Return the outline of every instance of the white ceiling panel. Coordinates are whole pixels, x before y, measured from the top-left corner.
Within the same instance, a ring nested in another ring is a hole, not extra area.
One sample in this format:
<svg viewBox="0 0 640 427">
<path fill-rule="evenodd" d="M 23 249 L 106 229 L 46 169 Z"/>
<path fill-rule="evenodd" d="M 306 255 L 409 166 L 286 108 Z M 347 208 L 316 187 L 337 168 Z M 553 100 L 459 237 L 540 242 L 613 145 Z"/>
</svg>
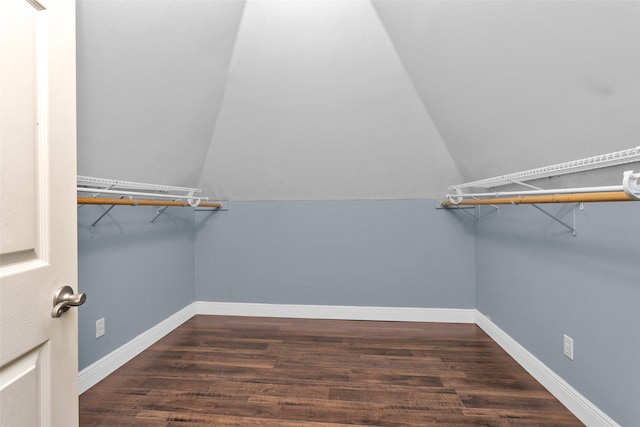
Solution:
<svg viewBox="0 0 640 427">
<path fill-rule="evenodd" d="M 413 86 L 370 2 L 365 1 L 271 1 L 248 0 L 239 33 L 228 79 L 225 97 L 202 175 L 201 186 L 212 190 L 216 197 L 243 200 L 410 198 L 431 197 L 444 191 L 451 182 L 461 178 L 456 166 Z"/>
<path fill-rule="evenodd" d="M 614 1 L 436 1 L 373 0 L 374 4 L 424 103 L 466 180 L 474 180 L 634 147 L 640 138 L 640 2 Z"/>
<path fill-rule="evenodd" d="M 228 68 L 244 5 L 243 1 L 100 0 L 99 0 L 79 0 L 77 10 L 78 138 L 78 173 L 82 175 L 183 186 L 194 186 L 198 181 L 223 96 Z"/>
</svg>

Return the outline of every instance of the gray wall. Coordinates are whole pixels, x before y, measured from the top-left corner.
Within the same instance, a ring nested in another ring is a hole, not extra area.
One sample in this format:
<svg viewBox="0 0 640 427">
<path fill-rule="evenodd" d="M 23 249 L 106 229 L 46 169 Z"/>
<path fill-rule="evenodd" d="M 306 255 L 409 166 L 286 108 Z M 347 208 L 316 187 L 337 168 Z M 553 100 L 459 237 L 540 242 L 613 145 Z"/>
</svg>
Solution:
<svg viewBox="0 0 640 427">
<path fill-rule="evenodd" d="M 79 291 L 87 293 L 87 302 L 79 309 L 79 370 L 85 368 L 194 301 L 194 229 L 193 210 L 184 208 L 170 208 L 153 224 L 149 223 L 157 210 L 152 207 L 116 207 L 91 230 L 90 226 L 105 209 L 100 206 L 84 206 L 78 210 L 78 245 Z M 95 339 L 95 321 L 104 317 L 106 321 L 106 336 Z"/>
<path fill-rule="evenodd" d="M 212 214 L 197 212 L 196 259 L 196 299 L 202 301 L 406 307 L 453 308 L 475 308 L 473 228 L 449 212 L 434 209 L 434 200 L 398 200 L 389 201 L 232 202 L 229 211 Z"/>
<path fill-rule="evenodd" d="M 639 323 L 640 282 L 638 275 L 640 264 L 640 204 L 632 203 L 587 204 L 584 211 L 576 211 L 578 234 L 575 238 L 559 225 L 529 206 L 501 207 L 501 214 L 486 215 L 478 226 L 476 238 L 477 308 L 586 397 L 622 425 L 637 425 L 640 415 L 638 400 L 640 393 L 640 340 Z M 574 339 L 574 362 L 563 356 L 563 333 Z M 552 212 L 560 211 L 565 220 L 571 221 L 571 205 L 547 207 Z"/>
<path fill-rule="evenodd" d="M 79 264 L 79 290 L 88 294 L 87 303 L 79 310 L 79 369 L 85 368 L 194 301 L 311 304 L 444 308 L 475 308 L 473 226 L 448 212 L 434 209 L 433 200 L 390 201 L 231 202 L 229 212 L 196 212 L 196 225 L 192 209 L 170 208 L 153 224 L 149 222 L 157 210 L 151 207 L 117 207 L 91 230 L 90 224 L 103 212 L 104 207 L 84 206 L 78 212 Z M 106 336 L 95 339 L 95 321 L 102 317 L 106 319 Z"/>
<path fill-rule="evenodd" d="M 143 207 L 118 207 L 91 231 L 89 227 L 103 208 L 86 206 L 79 210 L 79 290 L 88 293 L 88 302 L 79 310 L 80 369 L 84 368 L 192 302 L 198 301 L 446 308 L 477 308 L 612 418 L 624 425 L 633 425 L 640 416 L 637 398 L 640 394 L 640 335 L 638 331 L 640 290 L 637 274 L 640 263 L 640 204 L 587 204 L 584 211 L 576 211 L 578 237 L 574 237 L 562 227 L 529 206 L 502 207 L 500 215 L 483 208 L 482 221 L 476 225 L 463 214 L 434 209 L 434 200 L 377 201 L 232 202 L 227 212 L 193 214 L 190 209 L 171 208 L 152 226 L 149 221 L 156 209 Z M 575 361 L 571 361 L 562 354 L 562 334 L 570 335 L 575 341 Z M 552 205 L 545 207 L 571 222 L 571 205 Z M 107 335 L 95 340 L 95 320 L 106 317 Z M 122 296 L 130 295 L 131 303 Z"/>
</svg>

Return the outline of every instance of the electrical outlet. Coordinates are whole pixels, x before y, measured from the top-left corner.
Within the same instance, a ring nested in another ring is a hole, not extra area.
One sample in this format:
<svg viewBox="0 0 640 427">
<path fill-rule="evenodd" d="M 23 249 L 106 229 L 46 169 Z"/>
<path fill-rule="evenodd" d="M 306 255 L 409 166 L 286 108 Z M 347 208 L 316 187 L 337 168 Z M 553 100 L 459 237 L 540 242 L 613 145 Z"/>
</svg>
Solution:
<svg viewBox="0 0 640 427">
<path fill-rule="evenodd" d="M 105 335 L 105 320 L 106 319 L 102 318 L 96 321 L 96 338 L 98 338 L 104 335 Z"/>
<path fill-rule="evenodd" d="M 569 359 L 574 360 L 574 348 L 573 343 L 574 345 L 573 339 L 566 335 L 564 335 L 564 347 L 563 345 L 564 351 L 564 355 L 568 357 Z"/>
</svg>

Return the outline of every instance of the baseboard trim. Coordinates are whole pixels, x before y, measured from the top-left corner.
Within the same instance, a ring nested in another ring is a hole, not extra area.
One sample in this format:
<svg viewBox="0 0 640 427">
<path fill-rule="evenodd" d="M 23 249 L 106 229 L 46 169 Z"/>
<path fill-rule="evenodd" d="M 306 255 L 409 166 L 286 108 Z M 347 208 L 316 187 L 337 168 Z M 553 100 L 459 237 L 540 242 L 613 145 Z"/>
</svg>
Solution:
<svg viewBox="0 0 640 427">
<path fill-rule="evenodd" d="M 78 392 L 81 394 L 93 386 L 156 342 L 196 314 L 196 304 L 192 303 L 186 307 L 144 332 L 125 344 L 79 372 L 78 377 Z"/>
<path fill-rule="evenodd" d="M 264 317 L 320 319 L 350 320 L 391 321 L 420 322 L 465 323 L 475 323 L 476 309 L 397 307 L 342 306 L 318 305 L 272 304 L 248 303 L 218 302 L 196 302 L 198 314 Z"/>
<path fill-rule="evenodd" d="M 401 321 L 455 323 L 474 323 L 476 314 L 475 309 L 438 309 L 403 307 L 373 307 L 273 304 L 213 302 L 195 302 L 186 307 L 79 372 L 78 377 L 78 386 L 79 394 L 83 393 L 170 332 L 192 317 L 197 314 L 266 317 L 325 319 L 352 320 Z"/>
<path fill-rule="evenodd" d="M 191 304 L 79 372 L 78 377 L 79 394 L 83 393 L 196 314 L 265 317 L 320 319 L 458 323 L 475 323 L 585 424 L 591 427 L 621 427 L 617 423 L 555 373 L 547 366 L 479 311 L 474 309 L 456 309 L 401 307 L 379 307 L 243 303 L 217 302 L 204 302 L 200 301 Z"/>
<path fill-rule="evenodd" d="M 581 394 L 531 353 L 479 311 L 477 311 L 476 324 L 484 331 L 553 395 L 563 404 L 581 421 L 589 427 L 621 427 L 617 423 Z"/>
</svg>

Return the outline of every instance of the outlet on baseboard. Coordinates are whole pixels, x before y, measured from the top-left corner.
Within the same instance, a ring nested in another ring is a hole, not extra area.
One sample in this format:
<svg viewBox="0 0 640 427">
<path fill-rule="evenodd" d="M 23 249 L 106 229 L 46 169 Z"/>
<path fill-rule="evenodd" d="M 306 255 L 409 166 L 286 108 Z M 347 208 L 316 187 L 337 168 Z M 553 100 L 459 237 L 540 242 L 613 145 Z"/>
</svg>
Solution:
<svg viewBox="0 0 640 427">
<path fill-rule="evenodd" d="M 564 351 L 564 355 L 568 357 L 569 359 L 574 360 L 574 354 L 573 339 L 571 338 L 565 334 L 564 337 L 564 347 L 563 345 Z"/>
<path fill-rule="evenodd" d="M 106 319 L 102 318 L 96 321 L 96 338 L 98 338 L 104 335 L 105 335 L 105 320 Z"/>
</svg>

